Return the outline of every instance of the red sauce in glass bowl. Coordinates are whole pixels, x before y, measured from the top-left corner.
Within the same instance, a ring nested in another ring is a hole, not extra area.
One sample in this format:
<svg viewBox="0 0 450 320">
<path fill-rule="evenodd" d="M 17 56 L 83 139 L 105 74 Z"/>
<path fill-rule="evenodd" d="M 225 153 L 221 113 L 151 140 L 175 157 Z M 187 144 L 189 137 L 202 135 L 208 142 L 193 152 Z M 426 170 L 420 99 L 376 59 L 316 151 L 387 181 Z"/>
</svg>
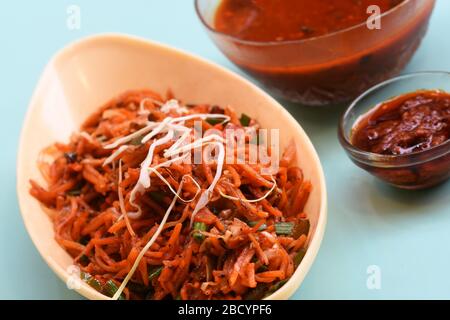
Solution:
<svg viewBox="0 0 450 320">
<path fill-rule="evenodd" d="M 368 19 L 367 8 L 372 5 L 377 5 L 383 14 L 405 0 L 274 0 L 223 0 L 217 12 L 215 18 L 215 28 L 219 31 L 244 40 L 257 41 L 280 41 L 305 39 L 320 36 L 344 29 L 364 22 Z"/>
<path fill-rule="evenodd" d="M 211 22 L 207 18 L 202 20 L 208 27 L 212 38 L 225 55 L 239 67 L 260 82 L 268 90 L 278 96 L 288 100 L 310 106 L 341 105 L 350 101 L 374 85 L 398 74 L 412 57 L 427 29 L 428 21 L 434 6 L 434 0 L 320 0 L 221 0 Z M 378 5 L 385 14 L 381 17 L 381 29 L 369 29 L 365 23 L 371 14 L 366 12 L 369 5 Z"/>
<path fill-rule="evenodd" d="M 386 83 L 381 87 L 368 93 L 349 108 L 342 119 L 339 134 L 339 139 L 353 162 L 360 167 L 386 182 L 399 188 L 415 190 L 431 187 L 446 181 L 450 176 L 450 93 L 433 89 L 421 90 L 397 96 L 380 103 L 367 112 L 358 117 L 348 129 L 349 133 L 345 135 L 346 119 L 353 119 L 357 114 L 358 106 L 366 109 L 368 101 L 362 102 L 365 98 L 370 99 L 371 94 L 375 95 L 387 87 Z M 438 73 L 425 73 L 400 77 L 394 80 L 398 84 L 402 80 L 406 84 L 413 79 L 424 81 L 438 77 Z"/>
<path fill-rule="evenodd" d="M 423 151 L 439 145 L 450 139 L 450 94 L 444 91 L 424 90 L 402 95 L 380 104 L 359 120 L 354 126 L 351 137 L 352 144 L 361 150 L 384 155 L 403 155 Z"/>
</svg>

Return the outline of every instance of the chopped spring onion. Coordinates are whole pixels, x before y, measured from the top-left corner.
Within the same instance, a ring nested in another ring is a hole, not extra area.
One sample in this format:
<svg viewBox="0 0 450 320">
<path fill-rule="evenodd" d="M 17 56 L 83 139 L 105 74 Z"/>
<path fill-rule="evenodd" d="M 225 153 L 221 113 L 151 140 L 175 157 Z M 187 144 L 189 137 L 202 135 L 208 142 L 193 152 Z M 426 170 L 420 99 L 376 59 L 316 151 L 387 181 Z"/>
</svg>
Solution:
<svg viewBox="0 0 450 320">
<path fill-rule="evenodd" d="M 209 118 L 205 120 L 207 121 L 206 122 L 213 126 L 217 124 L 224 123 L 224 120 L 223 119 L 215 118 Z"/>
<path fill-rule="evenodd" d="M 163 269 L 163 267 L 161 266 L 154 269 L 149 272 L 149 277 L 148 277 L 150 282 L 154 279 L 158 277 L 161 273 Z"/>
<path fill-rule="evenodd" d="M 80 272 L 80 279 L 84 281 L 88 280 L 91 276 L 92 277 L 89 273 L 84 272 Z"/>
<path fill-rule="evenodd" d="M 249 221 L 247 224 L 251 227 L 252 227 L 256 226 L 259 222 L 260 221 Z M 262 224 L 258 229 L 258 231 L 263 231 L 267 229 L 267 225 L 266 224 Z"/>
<path fill-rule="evenodd" d="M 118 288 L 115 283 L 111 280 L 108 280 L 104 286 L 103 289 L 104 292 L 107 296 L 112 297 L 117 293 L 118 289 Z M 123 294 L 120 294 L 119 298 L 118 296 L 118 300 L 125 300 L 125 298 Z"/>
<path fill-rule="evenodd" d="M 242 114 L 239 120 L 241 124 L 241 125 L 246 127 L 249 126 L 251 119 L 249 116 L 243 113 Z"/>
<path fill-rule="evenodd" d="M 278 236 L 279 235 L 283 235 L 290 236 L 296 239 L 298 239 L 302 234 L 308 235 L 310 226 L 309 221 L 310 220 L 302 219 L 304 220 L 300 220 L 296 223 L 292 222 L 281 222 L 275 223 L 275 230 Z"/>
<path fill-rule="evenodd" d="M 292 235 L 293 230 L 295 225 L 295 223 L 291 222 L 277 222 L 279 223 L 275 223 L 275 230 L 277 235 L 284 235 L 288 236 Z"/>
<path fill-rule="evenodd" d="M 85 272 L 81 272 L 80 274 L 80 278 L 90 286 L 96 290 L 100 292 L 102 292 L 102 289 L 103 287 L 101 283 L 91 275 L 90 274 Z"/>
<path fill-rule="evenodd" d="M 192 237 L 198 241 L 200 241 L 204 240 L 204 236 L 201 232 L 201 231 L 205 231 L 207 230 L 207 226 L 205 223 L 201 222 L 195 222 L 193 227 L 194 231 L 192 235 L 194 236 Z"/>
</svg>

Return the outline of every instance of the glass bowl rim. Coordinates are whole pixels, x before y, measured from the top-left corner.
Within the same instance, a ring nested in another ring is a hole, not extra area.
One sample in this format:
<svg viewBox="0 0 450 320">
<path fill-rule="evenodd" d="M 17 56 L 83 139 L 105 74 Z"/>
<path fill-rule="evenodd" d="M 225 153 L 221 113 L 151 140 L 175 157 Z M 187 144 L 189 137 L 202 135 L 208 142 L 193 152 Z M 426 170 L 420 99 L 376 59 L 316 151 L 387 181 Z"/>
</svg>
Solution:
<svg viewBox="0 0 450 320">
<path fill-rule="evenodd" d="M 204 15 L 200 12 L 199 3 L 200 0 L 194 0 L 194 5 L 196 13 L 201 22 L 206 29 L 214 34 L 216 34 L 229 39 L 235 42 L 248 45 L 259 46 L 274 46 L 285 45 L 300 44 L 334 37 L 341 34 L 344 34 L 350 31 L 366 26 L 366 21 L 349 27 L 344 29 L 339 30 L 319 36 L 304 39 L 296 40 L 268 41 L 260 41 L 244 40 L 234 36 L 217 30 L 210 26 L 205 20 Z M 381 14 L 380 18 L 386 17 L 399 10 L 411 2 L 416 0 L 406 0 L 387 11 Z M 432 1 L 434 0 L 427 0 Z"/>
<path fill-rule="evenodd" d="M 386 155 L 365 151 L 354 146 L 349 140 L 344 128 L 344 124 L 348 118 L 350 113 L 358 103 L 368 95 L 392 83 L 402 81 L 407 79 L 416 78 L 424 76 L 436 76 L 438 75 L 450 77 L 450 72 L 446 71 L 418 71 L 404 74 L 384 81 L 370 88 L 356 98 L 345 111 L 340 118 L 338 129 L 338 135 L 340 142 L 344 148 L 352 154 L 352 156 L 357 156 L 358 160 L 371 164 L 377 163 L 388 163 L 392 165 L 394 161 L 403 161 L 421 157 L 429 153 L 433 156 L 427 157 L 414 161 L 407 162 L 407 166 L 430 161 L 440 157 L 450 152 L 450 139 L 442 143 L 431 148 L 416 152 L 400 155 Z"/>
</svg>

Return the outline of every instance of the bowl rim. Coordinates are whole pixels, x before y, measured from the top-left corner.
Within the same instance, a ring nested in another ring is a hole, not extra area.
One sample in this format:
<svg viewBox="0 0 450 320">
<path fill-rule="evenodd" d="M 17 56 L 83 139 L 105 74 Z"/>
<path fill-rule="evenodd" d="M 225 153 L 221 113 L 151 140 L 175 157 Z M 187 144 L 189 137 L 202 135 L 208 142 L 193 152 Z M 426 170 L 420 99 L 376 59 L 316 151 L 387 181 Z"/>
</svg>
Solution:
<svg viewBox="0 0 450 320">
<path fill-rule="evenodd" d="M 388 163 L 392 166 L 399 167 L 393 162 L 396 161 L 405 162 L 404 166 L 409 166 L 430 161 L 440 157 L 450 152 L 450 139 L 438 145 L 418 152 L 400 155 L 386 155 L 365 151 L 353 145 L 349 139 L 349 136 L 344 127 L 345 124 L 351 112 L 358 104 L 358 103 L 368 95 L 384 87 L 396 82 L 400 82 L 404 80 L 425 76 L 434 76 L 438 75 L 450 77 L 450 72 L 436 70 L 438 71 L 423 71 L 407 73 L 384 81 L 370 88 L 357 97 L 347 108 L 341 116 L 339 121 L 338 132 L 339 141 L 340 141 L 343 147 L 353 155 L 358 157 L 359 160 L 372 165 L 375 163 Z M 426 157 L 413 161 L 408 161 L 406 164 L 406 160 L 411 160 L 411 158 L 420 158 L 428 153 L 436 153 L 431 157 Z M 367 111 L 369 112 L 377 108 L 377 104 Z"/>
<path fill-rule="evenodd" d="M 145 47 L 149 50 L 153 48 L 166 51 L 197 62 L 223 73 L 252 88 L 258 94 L 267 99 L 269 103 L 273 105 L 274 109 L 282 113 L 285 120 L 291 122 L 298 134 L 297 139 L 303 139 L 314 161 L 314 165 L 317 169 L 317 177 L 320 190 L 319 209 L 316 229 L 314 234 L 309 240 L 309 244 L 305 255 L 301 263 L 296 269 L 286 284 L 262 300 L 274 300 L 283 299 L 283 295 L 289 297 L 298 289 L 309 271 L 318 253 L 323 239 L 327 221 L 327 193 L 325 176 L 322 165 L 317 152 L 311 140 L 301 126 L 283 106 L 267 93 L 248 80 L 234 72 L 224 67 L 192 53 L 155 41 L 124 33 L 114 32 L 109 32 L 87 36 L 71 42 L 60 49 L 50 58 L 40 75 L 26 111 L 20 134 L 16 158 L 16 192 L 21 216 L 26 229 L 34 245 L 45 262 L 62 281 L 68 281 L 68 272 L 55 261 L 52 257 L 45 255 L 41 243 L 32 230 L 32 226 L 24 213 L 26 198 L 30 194 L 21 191 L 20 186 L 24 178 L 28 181 L 28 177 L 22 177 L 21 169 L 24 158 L 23 154 L 26 147 L 25 135 L 26 129 L 32 121 L 31 114 L 37 104 L 38 95 L 41 91 L 44 84 L 45 76 L 52 67 L 54 62 L 77 49 L 81 49 L 88 44 L 99 41 L 119 41 L 127 45 L 137 45 Z M 90 299 L 100 299 L 107 300 L 111 299 L 87 285 L 86 283 L 82 283 L 81 287 L 73 289 L 84 297 Z"/>
<path fill-rule="evenodd" d="M 299 44 L 321 40 L 334 37 L 338 35 L 343 34 L 356 29 L 366 26 L 366 21 L 349 27 L 344 29 L 339 30 L 319 36 L 309 38 L 296 40 L 268 41 L 263 41 L 245 40 L 218 30 L 217 30 L 207 23 L 203 15 L 200 10 L 199 5 L 199 0 L 194 0 L 194 5 L 196 13 L 203 26 L 210 32 L 233 41 L 234 42 L 247 45 L 258 46 L 275 46 L 286 45 Z M 388 16 L 407 5 L 411 2 L 417 0 L 404 0 L 403 2 L 388 10 L 381 14 L 380 17 L 381 18 Z M 428 1 L 435 1 L 433 0 L 425 0 Z"/>
</svg>

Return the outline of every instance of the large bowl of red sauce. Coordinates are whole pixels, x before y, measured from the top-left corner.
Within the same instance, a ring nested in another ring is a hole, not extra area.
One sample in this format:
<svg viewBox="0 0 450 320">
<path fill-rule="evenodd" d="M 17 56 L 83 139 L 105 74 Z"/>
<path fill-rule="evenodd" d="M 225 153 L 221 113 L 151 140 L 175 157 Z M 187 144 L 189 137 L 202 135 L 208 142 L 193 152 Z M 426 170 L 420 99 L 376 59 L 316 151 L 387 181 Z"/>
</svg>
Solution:
<svg viewBox="0 0 450 320">
<path fill-rule="evenodd" d="M 214 42 L 225 55 L 240 68 L 257 80 L 273 94 L 291 101 L 310 106 L 337 105 L 347 103 L 372 86 L 399 73 L 409 61 L 418 47 L 427 30 L 428 22 L 436 0 L 323 0 L 319 1 L 303 0 L 196 0 L 196 11 Z"/>
</svg>

